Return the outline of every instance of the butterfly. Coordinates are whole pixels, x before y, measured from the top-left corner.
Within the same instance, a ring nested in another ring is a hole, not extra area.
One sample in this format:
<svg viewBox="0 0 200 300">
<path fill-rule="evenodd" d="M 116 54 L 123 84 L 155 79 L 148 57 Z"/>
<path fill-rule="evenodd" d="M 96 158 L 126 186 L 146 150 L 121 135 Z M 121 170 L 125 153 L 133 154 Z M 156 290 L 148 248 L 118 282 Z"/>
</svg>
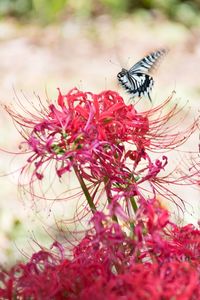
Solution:
<svg viewBox="0 0 200 300">
<path fill-rule="evenodd" d="M 152 102 L 152 100 L 150 96 L 150 93 L 154 84 L 154 82 L 153 77 L 149 75 L 149 72 L 155 68 L 158 62 L 159 62 L 163 55 L 167 53 L 167 50 L 163 49 L 161 49 L 147 55 L 130 68 L 130 70 L 127 70 L 123 68 L 122 69 L 117 75 L 117 77 L 121 85 L 125 88 L 128 93 L 130 93 L 132 98 L 136 97 L 136 96 L 140 97 L 145 96 L 147 95 L 150 101 Z"/>
</svg>

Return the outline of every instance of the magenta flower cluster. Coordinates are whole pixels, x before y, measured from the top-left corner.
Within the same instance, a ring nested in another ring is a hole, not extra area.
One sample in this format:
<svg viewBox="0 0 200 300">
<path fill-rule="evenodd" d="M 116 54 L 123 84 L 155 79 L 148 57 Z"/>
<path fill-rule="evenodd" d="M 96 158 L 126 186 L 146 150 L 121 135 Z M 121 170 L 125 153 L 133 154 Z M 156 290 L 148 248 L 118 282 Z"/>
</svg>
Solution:
<svg viewBox="0 0 200 300">
<path fill-rule="evenodd" d="M 98 300 L 139 299 L 145 300 L 152 299 L 181 299 L 189 299 L 196 300 L 200 299 L 200 271 L 199 267 L 200 253 L 200 232 L 191 225 L 180 227 L 169 221 L 169 213 L 155 202 L 142 204 L 138 210 L 134 228 L 131 237 L 126 235 L 120 225 L 110 220 L 102 212 L 96 212 L 92 219 L 93 227 L 78 244 L 74 246 L 72 259 L 65 257 L 65 249 L 59 243 L 54 243 L 54 251 L 41 251 L 34 254 L 28 263 L 15 265 L 9 272 L 1 271 L 1 278 L 0 299 L 53 299 L 57 300 L 66 299 Z"/>
<path fill-rule="evenodd" d="M 138 112 L 133 104 L 127 105 L 118 93 L 111 91 L 105 91 L 99 94 L 94 94 L 73 89 L 64 96 L 59 90 L 57 103 L 51 103 L 48 108 L 44 107 L 40 115 L 20 115 L 7 108 L 12 117 L 22 128 L 23 136 L 29 152 L 26 166 L 22 167 L 22 172 L 29 170 L 31 175 L 31 182 L 43 180 L 49 164 L 54 165 L 55 174 L 60 178 L 67 172 L 75 172 L 87 204 L 87 208 L 91 213 L 90 225 L 84 236 L 73 248 L 70 256 L 63 245 L 55 242 L 50 250 L 42 250 L 32 256 L 29 262 L 16 264 L 10 271 L 1 270 L 0 299 L 74 299 L 87 300 L 91 299 L 120 300 L 174 299 L 193 300 L 200 299 L 200 270 L 199 266 L 200 250 L 200 231 L 190 224 L 182 227 L 171 221 L 169 213 L 159 202 L 160 197 L 176 201 L 174 193 L 169 190 L 169 182 L 177 183 L 171 171 L 168 177 L 165 169 L 168 163 L 168 157 L 164 154 L 166 150 L 177 148 L 191 135 L 198 125 L 197 120 L 183 132 L 174 132 L 173 117 L 179 112 L 175 104 L 166 114 L 165 107 L 171 100 L 171 96 L 161 105 L 144 112 Z M 191 183 L 192 175 L 179 172 L 178 182 L 185 180 Z M 157 158 L 152 160 L 151 151 L 163 153 Z M 198 175 L 198 168 L 195 168 L 194 175 Z"/>
</svg>

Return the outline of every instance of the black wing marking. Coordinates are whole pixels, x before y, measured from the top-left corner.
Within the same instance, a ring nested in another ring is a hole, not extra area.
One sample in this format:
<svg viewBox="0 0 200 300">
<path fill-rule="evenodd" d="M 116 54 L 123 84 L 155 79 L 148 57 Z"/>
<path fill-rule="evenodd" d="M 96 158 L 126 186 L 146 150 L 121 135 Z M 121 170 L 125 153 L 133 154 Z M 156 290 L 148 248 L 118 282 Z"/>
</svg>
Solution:
<svg viewBox="0 0 200 300">
<path fill-rule="evenodd" d="M 131 75 L 127 70 L 126 74 L 124 71 L 118 74 L 118 79 L 123 87 L 125 88 L 127 92 L 131 94 L 131 97 L 136 97 L 136 96 L 140 97 L 145 96 L 147 95 L 151 102 L 150 94 L 149 94 L 152 89 L 154 82 L 153 78 L 150 76 L 146 74 L 142 73 L 136 73 L 133 75 Z"/>
<path fill-rule="evenodd" d="M 143 58 L 130 68 L 129 73 L 131 74 L 136 72 L 147 73 L 149 72 L 156 67 L 160 60 L 167 52 L 167 50 L 163 49 L 156 51 L 151 53 Z"/>
</svg>

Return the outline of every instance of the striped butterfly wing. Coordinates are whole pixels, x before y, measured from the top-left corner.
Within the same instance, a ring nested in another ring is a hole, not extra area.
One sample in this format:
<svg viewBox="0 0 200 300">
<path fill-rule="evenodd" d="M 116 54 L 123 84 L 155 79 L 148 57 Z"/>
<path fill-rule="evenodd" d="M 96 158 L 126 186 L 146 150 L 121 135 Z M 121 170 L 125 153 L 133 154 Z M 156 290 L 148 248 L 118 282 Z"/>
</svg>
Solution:
<svg viewBox="0 0 200 300">
<path fill-rule="evenodd" d="M 147 74 L 143 73 L 135 73 L 132 75 L 131 76 L 128 70 L 122 69 L 122 71 L 118 73 L 118 79 L 121 84 L 131 96 L 132 98 L 137 97 L 135 96 L 141 97 L 144 95 L 149 97 L 150 101 L 152 101 L 150 96 L 150 92 L 153 86 L 154 82 L 153 78 Z"/>
<path fill-rule="evenodd" d="M 118 73 L 117 77 L 122 86 L 126 89 L 127 92 L 131 94 L 131 97 L 136 97 L 136 96 L 140 97 L 145 96 L 147 95 L 151 102 L 150 92 L 152 89 L 154 82 L 152 76 L 148 75 L 149 72 L 155 68 L 160 60 L 160 59 L 166 52 L 166 50 L 162 49 L 157 51 L 153 52 L 146 56 L 134 65 L 132 66 L 130 70 L 122 69 L 122 71 Z"/>
<path fill-rule="evenodd" d="M 139 72 L 140 73 L 148 73 L 152 70 L 156 68 L 156 67 L 160 61 L 160 60 L 167 52 L 167 50 L 165 49 L 160 49 L 162 50 L 158 50 L 154 52 L 153 52 L 146 56 L 130 68 L 129 73 L 131 74 Z"/>
</svg>

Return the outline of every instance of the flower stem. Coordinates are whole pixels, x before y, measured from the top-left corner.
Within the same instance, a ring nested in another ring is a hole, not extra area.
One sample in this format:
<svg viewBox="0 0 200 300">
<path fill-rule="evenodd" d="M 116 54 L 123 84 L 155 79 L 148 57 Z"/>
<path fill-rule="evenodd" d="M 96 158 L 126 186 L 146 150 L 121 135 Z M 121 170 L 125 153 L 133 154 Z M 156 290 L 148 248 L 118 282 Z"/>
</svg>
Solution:
<svg viewBox="0 0 200 300">
<path fill-rule="evenodd" d="M 78 166 L 73 166 L 74 170 L 81 187 L 84 194 L 87 200 L 89 206 L 93 214 L 94 213 L 95 213 L 97 209 L 96 208 L 94 204 L 93 199 L 90 194 L 84 181 L 77 167 Z"/>
<path fill-rule="evenodd" d="M 132 206 L 134 213 L 136 213 L 138 208 L 135 200 L 134 197 L 130 197 L 131 206 Z"/>
<path fill-rule="evenodd" d="M 135 200 L 134 197 L 130 197 L 130 200 L 132 208 L 134 212 L 135 213 L 136 213 L 138 208 Z M 130 236 L 133 237 L 133 233 L 135 226 L 134 222 L 132 220 L 130 223 Z"/>
</svg>

